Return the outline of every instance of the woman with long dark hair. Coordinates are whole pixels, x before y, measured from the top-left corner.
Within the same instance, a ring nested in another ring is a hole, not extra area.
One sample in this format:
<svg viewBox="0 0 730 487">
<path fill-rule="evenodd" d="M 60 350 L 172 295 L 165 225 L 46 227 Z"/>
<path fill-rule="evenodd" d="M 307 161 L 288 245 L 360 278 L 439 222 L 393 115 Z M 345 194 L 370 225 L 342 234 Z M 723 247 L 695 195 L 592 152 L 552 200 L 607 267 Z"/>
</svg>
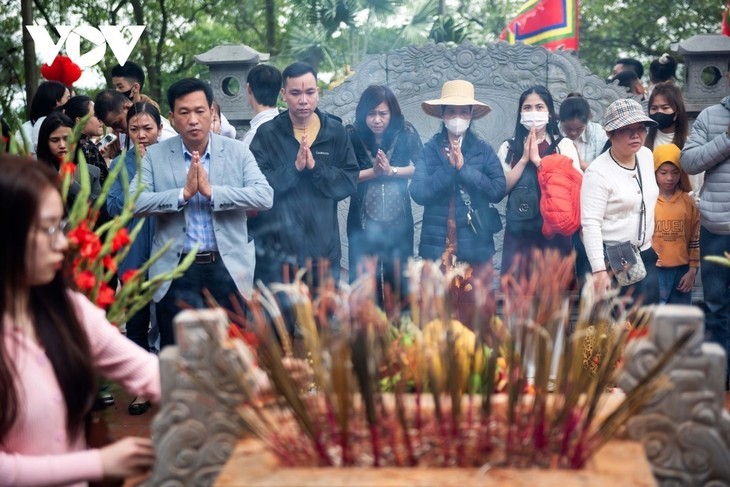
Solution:
<svg viewBox="0 0 730 487">
<path fill-rule="evenodd" d="M 529 263 L 534 249 L 554 248 L 567 256 L 573 249 L 572 236 L 556 234 L 550 238 L 543 235 L 543 219 L 539 203 L 541 195 L 537 174 L 540 167 L 542 158 L 550 154 L 559 153 L 571 159 L 576 170 L 581 171 L 579 157 L 575 147 L 571 140 L 561 136 L 552 96 L 545 86 L 536 85 L 523 92 L 519 100 L 514 136 L 502 144 L 498 152 L 505 173 L 508 197 L 502 261 L 501 274 L 529 269 Z M 512 268 L 517 255 L 521 258 L 519 268 Z M 517 215 L 512 208 L 524 208 L 524 215 Z"/>
<path fill-rule="evenodd" d="M 654 85 L 648 103 L 648 113 L 650 118 L 658 124 L 649 128 L 644 145 L 652 151 L 662 145 L 673 144 L 682 149 L 689 136 L 689 117 L 687 113 L 681 89 L 672 82 L 664 82 Z M 704 182 L 704 171 L 690 176 L 691 185 L 695 190 L 691 194 L 698 193 Z"/>
<path fill-rule="evenodd" d="M 378 260 L 378 279 L 382 294 L 384 282 L 388 281 L 393 291 L 397 278 L 402 292 L 405 279 L 399 277 L 409 257 L 413 256 L 413 219 L 408 184 L 414 172 L 413 160 L 422 147 L 419 135 L 413 125 L 405 121 L 396 97 L 388 87 L 383 85 L 371 85 L 363 92 L 356 108 L 354 124 L 347 127 L 360 169 L 357 194 L 351 198 L 347 224 L 349 248 L 349 260 L 350 280 L 354 280 L 365 256 L 376 256 Z"/>
<path fill-rule="evenodd" d="M 145 394 L 157 400 L 160 394 L 159 366 L 156 357 L 144 352 L 120 335 L 116 328 L 107 321 L 103 312 L 81 295 L 70 290 L 63 269 L 68 246 L 64 208 L 58 186 L 58 174 L 46 165 L 32 160 L 0 155 L 0 207 L 13 210 L 0 212 L 0 226 L 6 234 L 0 241 L 0 336 L 0 485 L 79 485 L 106 477 L 123 477 L 138 474 L 153 465 L 154 455 L 150 439 L 127 438 L 98 450 L 87 450 L 84 437 L 84 424 L 95 398 L 95 372 L 100 373 L 119 382 L 132 391 Z"/>
<path fill-rule="evenodd" d="M 650 118 L 655 121 L 656 125 L 649 128 L 644 145 L 652 150 L 661 145 L 673 144 L 682 149 L 689 135 L 689 122 L 681 90 L 673 83 L 663 82 L 654 86 L 648 101 L 648 113 Z"/>
<path fill-rule="evenodd" d="M 75 163 L 68 155 L 73 149 L 70 145 L 70 140 L 74 127 L 74 123 L 68 116 L 61 112 L 53 112 L 44 119 L 40 128 L 37 150 L 37 159 L 47 164 L 58 172 L 63 162 L 69 160 Z M 90 200 L 95 200 L 101 193 L 101 173 L 98 167 L 91 165 L 87 165 L 91 185 L 90 192 Z M 71 206 L 81 188 L 78 167 L 74 174 L 74 181 L 69 189 L 69 208 Z"/>
<path fill-rule="evenodd" d="M 30 143 L 30 152 L 35 155 L 39 136 L 39 129 L 45 117 L 55 110 L 57 107 L 62 106 L 68 101 L 71 95 L 67 86 L 57 81 L 43 81 L 37 88 L 29 107 L 29 120 L 24 123 L 21 127 L 23 135 L 19 132 L 17 133 L 18 142 L 22 144 L 24 142 L 23 137 Z"/>
<path fill-rule="evenodd" d="M 144 156 L 147 147 L 157 143 L 162 129 L 162 120 L 158 109 L 152 103 L 142 102 L 133 105 L 127 112 L 127 136 L 133 145 L 127 150 L 124 160 L 121 155 L 112 161 L 111 170 L 119 164 L 124 164 L 130 182 L 137 173 L 137 159 Z M 141 229 L 123 261 L 118 266 L 117 273 L 120 279 L 129 270 L 139 269 L 149 259 L 154 227 L 154 217 L 147 217 Z M 144 350 L 150 350 L 149 333 L 152 317 L 150 305 L 144 307 L 133 316 L 126 318 L 126 336 Z M 106 206 L 108 213 L 113 217 L 121 214 L 128 197 L 124 190 L 120 176 L 114 182 L 107 197 Z M 145 396 L 137 396 L 127 408 L 130 415 L 139 415 L 145 413 L 151 405 Z M 134 218 L 126 225 L 130 232 L 137 226 L 139 219 Z"/>
</svg>

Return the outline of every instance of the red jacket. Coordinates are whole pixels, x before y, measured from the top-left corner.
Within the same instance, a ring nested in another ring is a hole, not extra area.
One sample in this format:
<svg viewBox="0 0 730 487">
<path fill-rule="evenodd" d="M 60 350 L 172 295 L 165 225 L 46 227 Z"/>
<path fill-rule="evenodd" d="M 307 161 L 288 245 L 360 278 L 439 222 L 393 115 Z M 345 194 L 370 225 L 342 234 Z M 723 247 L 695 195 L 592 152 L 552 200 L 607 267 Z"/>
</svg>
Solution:
<svg viewBox="0 0 730 487">
<path fill-rule="evenodd" d="M 541 192 L 540 209 L 544 221 L 542 229 L 543 234 L 548 238 L 557 234 L 569 236 L 575 233 L 580 227 L 581 222 L 580 213 L 580 194 L 583 174 L 573 167 L 572 161 L 569 157 L 559 154 L 552 154 L 542 158 L 538 174 L 538 180 Z"/>
</svg>

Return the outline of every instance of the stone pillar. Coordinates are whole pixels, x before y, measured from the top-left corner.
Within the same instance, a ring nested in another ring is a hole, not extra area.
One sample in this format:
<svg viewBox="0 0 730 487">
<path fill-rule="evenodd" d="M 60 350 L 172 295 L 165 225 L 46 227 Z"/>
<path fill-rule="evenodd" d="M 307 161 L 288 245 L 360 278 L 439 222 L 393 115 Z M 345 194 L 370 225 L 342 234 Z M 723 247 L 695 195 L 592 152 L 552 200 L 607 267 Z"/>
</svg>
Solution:
<svg viewBox="0 0 730 487">
<path fill-rule="evenodd" d="M 246 79 L 249 71 L 258 64 L 269 60 L 269 53 L 261 53 L 250 47 L 242 44 L 235 45 L 221 45 L 213 48 L 205 53 L 194 56 L 195 61 L 208 66 L 211 86 L 214 93 L 214 98 L 220 105 L 221 111 L 236 129 L 240 138 L 248 127 L 254 114 L 248 103 L 246 95 Z"/>
<path fill-rule="evenodd" d="M 676 53 L 684 57 L 685 69 L 685 83 L 683 93 L 686 109 L 690 118 L 694 120 L 701 110 L 711 105 L 717 104 L 724 96 L 728 95 L 728 87 L 727 76 L 730 60 L 730 37 L 719 34 L 699 34 L 672 46 Z"/>
<path fill-rule="evenodd" d="M 665 305 L 657 308 L 650 324 L 648 338 L 630 342 L 625 355 L 625 368 L 618 385 L 625 390 L 631 390 L 653 365 L 659 356 L 669 349 L 686 330 L 693 330 L 694 336 L 670 364 L 666 373 L 669 379 L 669 387 L 658 392 L 641 413 L 629 420 L 628 429 L 630 437 L 642 442 L 659 486 L 729 485 L 730 481 L 730 413 L 724 409 L 725 387 L 725 353 L 722 347 L 713 343 L 703 343 L 704 331 L 704 315 L 700 309 L 692 306 Z"/>
</svg>

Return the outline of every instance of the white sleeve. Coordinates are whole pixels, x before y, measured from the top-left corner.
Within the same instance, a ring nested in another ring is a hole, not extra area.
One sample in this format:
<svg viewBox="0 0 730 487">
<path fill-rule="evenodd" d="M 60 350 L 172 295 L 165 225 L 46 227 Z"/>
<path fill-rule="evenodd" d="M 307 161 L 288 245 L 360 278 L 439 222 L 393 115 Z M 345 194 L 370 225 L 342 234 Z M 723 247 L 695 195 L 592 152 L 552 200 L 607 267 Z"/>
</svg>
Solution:
<svg viewBox="0 0 730 487">
<path fill-rule="evenodd" d="M 507 140 L 500 145 L 497 154 L 505 174 L 509 173 L 511 169 L 511 165 L 505 161 L 509 150 L 509 145 Z"/>
<path fill-rule="evenodd" d="M 584 175 L 581 190 L 581 214 L 582 236 L 585 250 L 593 272 L 601 271 L 606 269 L 603 248 L 602 226 L 609 195 L 609 190 L 602 175 L 597 170 L 591 170 L 592 166 L 591 165 Z"/>
<path fill-rule="evenodd" d="M 232 139 L 236 139 L 236 130 L 234 126 L 230 123 L 223 113 L 221 113 L 221 125 L 219 135 L 221 135 Z"/>
<path fill-rule="evenodd" d="M 572 159 L 573 165 L 578 171 L 582 173 L 579 156 L 576 148 L 574 144 L 571 140 L 566 137 L 563 137 L 558 144 L 559 153 Z"/>
</svg>

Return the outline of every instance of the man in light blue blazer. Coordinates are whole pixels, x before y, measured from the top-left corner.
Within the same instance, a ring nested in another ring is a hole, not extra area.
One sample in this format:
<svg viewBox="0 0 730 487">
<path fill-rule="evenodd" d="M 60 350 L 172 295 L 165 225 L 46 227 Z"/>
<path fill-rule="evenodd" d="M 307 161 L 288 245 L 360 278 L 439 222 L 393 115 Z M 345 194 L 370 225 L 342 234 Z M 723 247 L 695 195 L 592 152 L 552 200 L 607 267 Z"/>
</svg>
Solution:
<svg viewBox="0 0 730 487">
<path fill-rule="evenodd" d="M 169 271 L 198 246 L 194 264 L 179 278 L 162 286 L 154 295 L 162 347 L 175 343 L 172 320 L 179 311 L 178 301 L 197 308 L 206 306 L 202 291 L 207 288 L 219 304 L 230 308 L 230 297 L 239 293 L 248 298 L 252 289 L 255 260 L 254 243 L 248 236 L 246 210 L 268 210 L 273 205 L 273 191 L 250 152 L 241 142 L 210 133 L 213 95 L 209 84 L 197 79 L 188 78 L 175 82 L 167 91 L 168 100 L 171 110 L 170 117 L 179 135 L 149 147 L 143 159 L 141 171 L 134 178 L 131 187 L 135 189 L 137 178 L 141 178 L 144 186 L 135 206 L 135 215 L 152 215 L 156 217 L 156 229 L 152 244 L 153 254 L 170 240 L 173 246 L 150 268 L 150 278 Z"/>
</svg>

